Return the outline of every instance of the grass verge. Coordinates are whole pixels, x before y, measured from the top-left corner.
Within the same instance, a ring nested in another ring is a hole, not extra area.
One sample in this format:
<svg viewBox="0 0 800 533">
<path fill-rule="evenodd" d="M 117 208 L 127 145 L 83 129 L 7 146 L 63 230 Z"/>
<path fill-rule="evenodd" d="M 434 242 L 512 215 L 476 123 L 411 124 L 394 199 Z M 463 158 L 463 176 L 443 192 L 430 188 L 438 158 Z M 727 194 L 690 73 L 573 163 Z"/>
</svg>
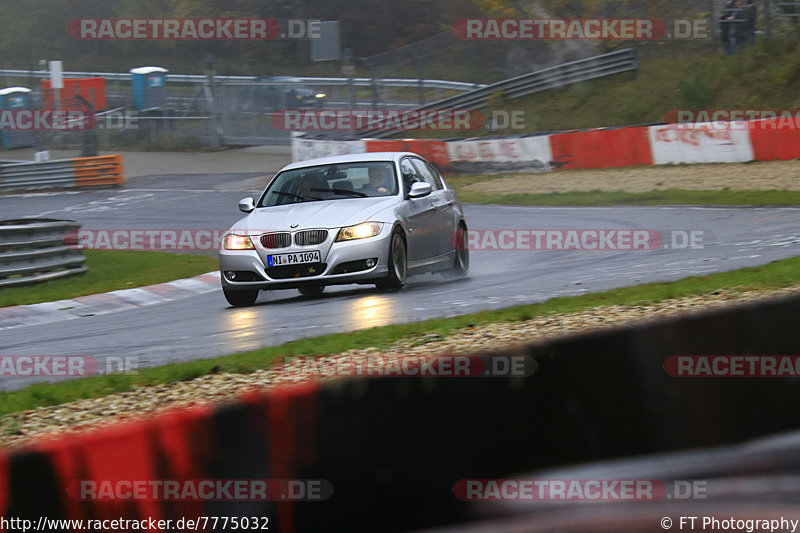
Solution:
<svg viewBox="0 0 800 533">
<path fill-rule="evenodd" d="M 86 273 L 35 284 L 4 288 L 0 292 L 0 307 L 31 304 L 72 298 L 80 296 L 165 282 L 206 273 L 218 269 L 217 257 L 159 252 L 95 250 L 88 250 L 84 252 L 88 269 Z"/>
<path fill-rule="evenodd" d="M 451 175 L 446 177 L 447 185 L 456 190 L 462 202 L 478 204 L 564 206 L 660 205 L 742 205 L 777 206 L 800 205 L 800 191 L 780 190 L 732 190 L 725 188 L 718 190 L 656 189 L 644 192 L 606 191 L 601 190 L 542 193 L 500 193 L 466 189 L 470 185 L 512 177 L 515 174 L 500 173 L 496 174 L 473 174 Z"/>
<path fill-rule="evenodd" d="M 675 282 L 646 284 L 573 297 L 560 297 L 538 304 L 524 305 L 454 317 L 400 325 L 394 325 L 300 340 L 273 347 L 211 359 L 179 363 L 153 368 L 142 369 L 136 374 L 119 374 L 93 377 L 52 384 L 37 384 L 21 390 L 0 394 L 0 415 L 30 410 L 40 406 L 57 405 L 80 399 L 100 397 L 110 394 L 127 391 L 138 385 L 157 385 L 191 379 L 215 372 L 246 373 L 269 368 L 272 360 L 280 356 L 339 354 L 345 350 L 371 347 L 384 348 L 403 338 L 413 338 L 432 333 L 444 336 L 469 325 L 481 325 L 496 322 L 511 322 L 529 320 L 537 316 L 578 312 L 586 309 L 615 305 L 642 305 L 674 298 L 706 294 L 720 289 L 763 290 L 790 286 L 800 281 L 800 256 L 762 266 L 721 273 L 686 278 Z"/>
<path fill-rule="evenodd" d="M 459 190 L 459 186 L 454 186 L 463 202 L 478 204 L 562 206 L 665 205 L 730 205 L 773 206 L 800 205 L 800 191 L 762 190 L 739 191 L 725 190 L 694 190 L 674 189 L 658 190 L 636 193 L 621 191 L 582 191 L 558 193 L 518 193 L 506 194 Z"/>
</svg>

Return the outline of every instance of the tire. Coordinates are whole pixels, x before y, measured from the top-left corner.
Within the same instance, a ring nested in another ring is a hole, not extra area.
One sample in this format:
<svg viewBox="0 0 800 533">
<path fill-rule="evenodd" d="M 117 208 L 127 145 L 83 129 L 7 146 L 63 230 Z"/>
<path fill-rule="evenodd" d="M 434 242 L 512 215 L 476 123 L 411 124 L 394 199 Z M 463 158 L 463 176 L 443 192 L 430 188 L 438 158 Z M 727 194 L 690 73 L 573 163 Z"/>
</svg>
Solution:
<svg viewBox="0 0 800 533">
<path fill-rule="evenodd" d="M 312 297 L 321 295 L 325 290 L 325 286 L 307 286 L 303 287 L 298 287 L 298 291 L 304 296 Z"/>
<path fill-rule="evenodd" d="M 456 231 L 455 244 L 455 256 L 451 274 L 458 277 L 462 277 L 467 275 L 469 268 L 469 246 L 467 237 L 468 235 L 466 226 L 462 222 Z"/>
<path fill-rule="evenodd" d="M 401 229 L 395 229 L 391 237 L 388 258 L 388 264 L 389 272 L 385 278 L 375 283 L 377 288 L 383 290 L 400 290 L 405 284 L 407 276 L 407 250 L 406 243 Z"/>
<path fill-rule="evenodd" d="M 254 304 L 259 294 L 259 289 L 251 290 L 231 290 L 223 288 L 224 295 L 229 304 L 235 307 L 241 307 L 250 306 Z"/>
</svg>

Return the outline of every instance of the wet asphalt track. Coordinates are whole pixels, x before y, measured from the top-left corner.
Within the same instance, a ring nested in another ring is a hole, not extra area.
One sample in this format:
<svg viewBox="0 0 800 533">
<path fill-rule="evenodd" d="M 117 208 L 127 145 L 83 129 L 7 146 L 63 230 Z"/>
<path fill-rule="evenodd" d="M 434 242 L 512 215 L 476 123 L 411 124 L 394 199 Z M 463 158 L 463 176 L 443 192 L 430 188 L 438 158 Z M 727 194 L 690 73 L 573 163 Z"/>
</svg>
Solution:
<svg viewBox="0 0 800 533">
<path fill-rule="evenodd" d="M 220 291 L 133 310 L 0 331 L 0 355 L 91 355 L 102 361 L 105 357 L 135 357 L 145 366 L 217 356 L 274 345 L 304 337 L 500 308 L 516 304 L 540 302 L 555 296 L 573 295 L 648 282 L 676 280 L 688 276 L 758 265 L 800 254 L 800 208 L 631 207 L 601 208 L 547 208 L 468 205 L 467 219 L 471 229 L 656 229 L 668 236 L 670 231 L 703 231 L 704 247 L 647 251 L 473 251 L 469 279 L 448 282 L 435 275 L 414 276 L 400 293 L 381 293 L 368 286 L 329 287 L 321 297 L 309 300 L 293 290 L 263 293 L 256 306 L 240 310 L 229 307 Z M 39 216 L 78 220 L 85 229 L 225 229 L 239 217 L 236 201 L 261 187 L 257 175 L 235 174 L 136 178 L 121 189 L 0 196 L 0 219 Z M 31 382 L 27 378 L 0 378 L 0 389 L 13 390 Z"/>
</svg>

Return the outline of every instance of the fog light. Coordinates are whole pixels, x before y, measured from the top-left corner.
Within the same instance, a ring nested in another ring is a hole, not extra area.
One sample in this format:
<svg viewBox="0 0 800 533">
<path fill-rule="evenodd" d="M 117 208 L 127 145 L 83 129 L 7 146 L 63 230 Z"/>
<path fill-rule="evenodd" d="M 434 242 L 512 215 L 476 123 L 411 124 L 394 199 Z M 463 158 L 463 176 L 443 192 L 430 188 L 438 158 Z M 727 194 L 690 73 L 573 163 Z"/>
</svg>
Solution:
<svg viewBox="0 0 800 533">
<path fill-rule="evenodd" d="M 371 268 L 375 266 L 376 262 L 375 260 L 370 258 L 366 260 L 366 266 L 369 268 Z"/>
<path fill-rule="evenodd" d="M 236 274 L 234 271 L 225 271 L 225 277 L 230 281 L 231 281 L 235 280 Z"/>
</svg>

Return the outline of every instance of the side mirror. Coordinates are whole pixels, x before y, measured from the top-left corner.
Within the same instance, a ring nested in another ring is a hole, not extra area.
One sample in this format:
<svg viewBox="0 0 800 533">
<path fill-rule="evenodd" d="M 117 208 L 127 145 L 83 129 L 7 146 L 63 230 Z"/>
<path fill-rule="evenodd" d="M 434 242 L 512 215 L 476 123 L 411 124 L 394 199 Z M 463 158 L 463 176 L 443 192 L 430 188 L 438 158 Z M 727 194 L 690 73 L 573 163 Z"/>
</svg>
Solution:
<svg viewBox="0 0 800 533">
<path fill-rule="evenodd" d="M 247 197 L 240 200 L 238 205 L 239 210 L 245 213 L 251 213 L 255 208 L 254 201 L 252 197 Z"/>
<path fill-rule="evenodd" d="M 421 182 L 417 182 L 413 184 L 409 193 L 409 197 L 411 199 L 424 197 L 428 195 L 432 192 L 432 188 L 429 183 Z"/>
</svg>

